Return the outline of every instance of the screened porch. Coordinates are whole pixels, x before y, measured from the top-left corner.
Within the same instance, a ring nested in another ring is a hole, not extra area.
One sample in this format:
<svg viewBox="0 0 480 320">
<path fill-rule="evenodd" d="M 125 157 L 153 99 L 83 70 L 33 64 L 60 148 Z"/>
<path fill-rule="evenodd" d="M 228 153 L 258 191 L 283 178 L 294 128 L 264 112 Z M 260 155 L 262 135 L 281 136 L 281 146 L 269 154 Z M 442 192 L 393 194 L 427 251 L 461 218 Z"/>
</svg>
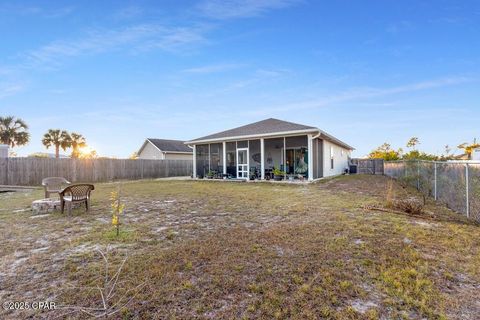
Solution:
<svg viewBox="0 0 480 320">
<path fill-rule="evenodd" d="M 297 179 L 306 179 L 311 180 L 319 176 L 318 164 L 319 160 L 319 152 L 318 139 L 313 139 L 308 135 L 291 136 L 231 141 L 225 141 L 207 144 L 198 144 L 194 146 L 194 170 L 197 178 L 238 179 L 252 180 L 259 179 L 273 179 L 275 175 L 277 180 L 279 175 L 284 179 L 292 180 Z M 309 146 L 313 152 L 309 155 Z"/>
</svg>

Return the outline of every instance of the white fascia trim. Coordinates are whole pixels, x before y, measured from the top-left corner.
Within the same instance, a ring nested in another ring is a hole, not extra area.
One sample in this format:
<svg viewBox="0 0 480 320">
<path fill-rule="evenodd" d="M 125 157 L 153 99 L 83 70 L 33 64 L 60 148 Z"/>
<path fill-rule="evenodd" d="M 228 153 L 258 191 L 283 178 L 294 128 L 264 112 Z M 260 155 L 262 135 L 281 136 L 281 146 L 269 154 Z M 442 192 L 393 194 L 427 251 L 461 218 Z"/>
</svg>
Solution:
<svg viewBox="0 0 480 320">
<path fill-rule="evenodd" d="M 183 151 L 185 152 L 179 151 L 162 151 L 165 153 L 181 154 L 193 154 L 193 151 Z"/>
<path fill-rule="evenodd" d="M 140 148 L 137 152 L 138 155 L 140 155 L 144 148 L 148 140 L 145 140 L 141 147 Z"/>
<path fill-rule="evenodd" d="M 320 132 L 320 138 L 324 138 L 324 139 L 347 149 L 351 150 L 355 150 L 355 148 L 354 148 L 340 140 L 336 138 L 321 130 L 319 130 Z"/>
<path fill-rule="evenodd" d="M 302 130 L 298 130 L 281 132 L 262 134 L 247 135 L 241 136 L 236 136 L 220 138 L 200 140 L 190 141 L 184 143 L 188 145 L 195 144 L 199 144 L 217 142 L 230 141 L 241 140 L 245 140 L 253 138 L 271 138 L 287 136 L 295 135 L 305 133 L 309 133 L 321 131 L 318 129 L 306 129 Z"/>
</svg>

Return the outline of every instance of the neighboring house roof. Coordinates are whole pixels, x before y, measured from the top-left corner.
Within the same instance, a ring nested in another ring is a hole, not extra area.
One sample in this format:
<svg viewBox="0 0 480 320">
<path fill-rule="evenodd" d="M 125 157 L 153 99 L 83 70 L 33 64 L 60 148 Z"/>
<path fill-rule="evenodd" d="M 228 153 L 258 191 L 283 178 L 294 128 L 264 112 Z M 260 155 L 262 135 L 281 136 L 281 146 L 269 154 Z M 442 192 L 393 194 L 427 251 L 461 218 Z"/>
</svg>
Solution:
<svg viewBox="0 0 480 320">
<path fill-rule="evenodd" d="M 220 141 L 231 139 L 242 139 L 266 136 L 272 136 L 286 134 L 284 135 L 299 133 L 319 133 L 324 138 L 353 151 L 354 148 L 321 130 L 315 127 L 271 118 L 264 120 L 242 126 L 232 129 L 216 133 L 185 142 L 187 144 L 191 144 Z"/>
<path fill-rule="evenodd" d="M 465 154 L 456 155 L 455 154 L 454 159 L 459 160 L 469 160 L 469 158 L 468 154 L 464 153 Z"/>
<path fill-rule="evenodd" d="M 184 141 L 176 140 L 161 139 L 147 138 L 146 140 L 138 152 L 139 155 L 145 147 L 147 143 L 151 143 L 152 144 L 158 149 L 163 152 L 170 153 L 192 153 L 192 149 L 186 145 L 185 145 Z"/>
<path fill-rule="evenodd" d="M 37 152 L 35 153 L 30 154 L 26 157 L 32 157 L 49 158 L 56 158 L 56 154 L 54 153 Z M 70 156 L 62 154 L 59 154 L 59 158 L 70 158 Z"/>
</svg>

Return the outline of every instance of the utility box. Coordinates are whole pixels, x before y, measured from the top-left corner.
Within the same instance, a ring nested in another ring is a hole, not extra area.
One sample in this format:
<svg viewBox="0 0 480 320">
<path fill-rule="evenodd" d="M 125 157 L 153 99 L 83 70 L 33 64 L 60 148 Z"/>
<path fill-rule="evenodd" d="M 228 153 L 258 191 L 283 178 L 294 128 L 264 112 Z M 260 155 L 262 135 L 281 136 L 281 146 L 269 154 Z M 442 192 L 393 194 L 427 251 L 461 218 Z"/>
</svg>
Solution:
<svg viewBox="0 0 480 320">
<path fill-rule="evenodd" d="M 0 158 L 7 158 L 9 153 L 9 146 L 4 144 L 0 144 Z"/>
</svg>

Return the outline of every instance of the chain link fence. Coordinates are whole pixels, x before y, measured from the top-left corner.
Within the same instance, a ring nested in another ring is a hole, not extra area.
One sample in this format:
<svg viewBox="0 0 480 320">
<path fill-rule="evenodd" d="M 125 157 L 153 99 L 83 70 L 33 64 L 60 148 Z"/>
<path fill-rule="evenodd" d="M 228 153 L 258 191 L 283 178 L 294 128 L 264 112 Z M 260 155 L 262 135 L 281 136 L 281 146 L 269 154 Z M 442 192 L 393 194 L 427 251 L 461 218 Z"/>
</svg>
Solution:
<svg viewBox="0 0 480 320">
<path fill-rule="evenodd" d="M 480 222 L 480 162 L 451 161 L 447 162 L 411 160 L 409 161 L 390 161 L 384 163 L 384 171 L 385 175 L 398 179 L 416 188 L 424 194 L 431 197 L 447 206 L 453 210 L 463 214 L 470 218 Z"/>
</svg>

